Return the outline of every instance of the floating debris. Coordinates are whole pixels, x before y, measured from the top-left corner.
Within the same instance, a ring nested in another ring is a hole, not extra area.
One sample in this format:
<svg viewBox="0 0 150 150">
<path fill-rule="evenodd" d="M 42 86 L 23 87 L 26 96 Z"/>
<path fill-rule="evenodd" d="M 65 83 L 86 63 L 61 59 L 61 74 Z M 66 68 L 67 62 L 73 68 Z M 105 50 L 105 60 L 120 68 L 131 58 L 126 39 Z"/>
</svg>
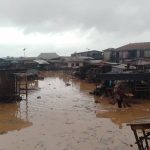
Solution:
<svg viewBox="0 0 150 150">
<path fill-rule="evenodd" d="M 70 86 L 71 84 L 70 83 L 66 83 L 66 86 Z"/>
<path fill-rule="evenodd" d="M 37 99 L 41 99 L 41 96 L 38 96 Z"/>
<path fill-rule="evenodd" d="M 4 131 L 0 131 L 0 135 L 6 134 L 8 132 Z"/>
</svg>

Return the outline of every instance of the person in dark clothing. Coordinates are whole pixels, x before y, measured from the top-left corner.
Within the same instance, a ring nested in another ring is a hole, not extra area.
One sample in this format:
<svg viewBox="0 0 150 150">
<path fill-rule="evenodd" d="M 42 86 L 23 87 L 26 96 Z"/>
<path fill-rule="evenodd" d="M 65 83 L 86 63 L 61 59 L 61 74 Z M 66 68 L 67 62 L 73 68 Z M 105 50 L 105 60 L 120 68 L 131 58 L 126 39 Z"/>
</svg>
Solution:
<svg viewBox="0 0 150 150">
<path fill-rule="evenodd" d="M 118 106 L 118 108 L 122 108 L 122 105 L 125 109 L 127 107 L 131 107 L 125 100 L 124 102 L 125 95 L 123 91 L 124 90 L 118 87 L 117 91 L 116 92 L 116 96 L 115 96 Z"/>
<path fill-rule="evenodd" d="M 124 101 L 123 103 L 124 96 L 125 96 L 122 88 L 121 85 L 117 85 L 114 89 L 114 95 L 115 93 L 114 97 L 118 105 L 118 108 L 122 108 L 122 104 L 124 107 Z"/>
<path fill-rule="evenodd" d="M 121 95 L 121 94 L 118 89 L 116 92 L 115 98 L 117 102 L 118 106 L 118 108 L 122 108 L 123 98 Z"/>
</svg>

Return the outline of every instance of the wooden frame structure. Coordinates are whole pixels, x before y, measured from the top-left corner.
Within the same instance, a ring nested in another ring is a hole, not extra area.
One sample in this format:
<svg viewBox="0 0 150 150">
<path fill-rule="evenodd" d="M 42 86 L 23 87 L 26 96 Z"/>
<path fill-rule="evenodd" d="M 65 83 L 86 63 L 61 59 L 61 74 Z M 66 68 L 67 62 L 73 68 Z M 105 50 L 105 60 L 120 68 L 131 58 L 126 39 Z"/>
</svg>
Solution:
<svg viewBox="0 0 150 150">
<path fill-rule="evenodd" d="M 139 150 L 150 150 L 150 118 L 142 118 L 144 119 L 139 119 L 132 122 L 133 123 L 126 124 L 130 126 L 134 134 L 136 140 L 136 144 L 137 144 Z"/>
<path fill-rule="evenodd" d="M 27 100 L 28 90 L 28 84 L 27 73 L 16 73 L 14 74 L 15 76 L 15 94 L 19 96 L 19 97 L 23 94 L 25 94 Z"/>
</svg>

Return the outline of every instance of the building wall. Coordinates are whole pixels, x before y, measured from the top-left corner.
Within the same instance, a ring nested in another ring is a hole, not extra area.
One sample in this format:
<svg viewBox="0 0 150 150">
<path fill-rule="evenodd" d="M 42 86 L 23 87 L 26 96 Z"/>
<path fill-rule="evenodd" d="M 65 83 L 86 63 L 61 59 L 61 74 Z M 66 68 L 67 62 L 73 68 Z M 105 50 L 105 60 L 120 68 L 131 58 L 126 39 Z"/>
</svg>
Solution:
<svg viewBox="0 0 150 150">
<path fill-rule="evenodd" d="M 112 50 L 108 51 L 104 51 L 103 57 L 104 61 L 114 62 L 118 62 L 117 54 L 116 51 Z"/>
<path fill-rule="evenodd" d="M 146 58 L 150 58 L 150 50 L 145 50 L 144 53 L 144 57 Z"/>
<path fill-rule="evenodd" d="M 82 67 L 84 65 L 83 62 L 68 62 L 68 66 L 69 68 L 74 67 Z"/>
<path fill-rule="evenodd" d="M 104 59 L 105 61 L 109 61 L 111 57 L 111 51 L 106 51 L 108 52 L 104 52 Z"/>
<path fill-rule="evenodd" d="M 125 51 L 120 51 L 119 54 L 119 58 L 120 62 L 122 62 L 126 59 L 130 59 L 143 58 L 150 58 L 150 50 L 127 50 Z"/>
</svg>

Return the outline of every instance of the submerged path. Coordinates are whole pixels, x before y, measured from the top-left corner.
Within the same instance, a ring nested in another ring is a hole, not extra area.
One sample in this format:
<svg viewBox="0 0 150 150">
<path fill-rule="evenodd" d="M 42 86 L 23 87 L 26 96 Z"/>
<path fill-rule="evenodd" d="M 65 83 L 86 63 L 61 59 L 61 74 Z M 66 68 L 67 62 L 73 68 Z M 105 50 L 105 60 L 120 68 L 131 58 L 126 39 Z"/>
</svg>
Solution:
<svg viewBox="0 0 150 150">
<path fill-rule="evenodd" d="M 126 126 L 127 122 L 132 120 L 136 117 L 150 116 L 149 107 L 150 109 L 150 102 L 146 102 L 139 105 L 135 105 L 131 108 L 122 110 L 119 110 L 114 106 L 108 103 L 105 103 L 103 99 L 101 104 L 96 104 L 94 102 L 96 97 L 89 95 L 89 91 L 93 89 L 94 85 L 79 81 L 80 80 L 71 79 L 66 76 L 62 74 L 56 74 L 46 73 L 47 77 L 43 81 L 35 82 L 29 85 L 35 86 L 38 90 L 35 90 L 29 93 L 27 101 L 23 101 L 17 104 L 4 104 L 0 105 L 0 150 L 28 150 L 26 149 L 33 150 L 131 150 L 135 150 L 138 148 L 134 144 L 135 140 L 130 127 Z M 65 85 L 70 82 L 69 86 Z"/>
</svg>

